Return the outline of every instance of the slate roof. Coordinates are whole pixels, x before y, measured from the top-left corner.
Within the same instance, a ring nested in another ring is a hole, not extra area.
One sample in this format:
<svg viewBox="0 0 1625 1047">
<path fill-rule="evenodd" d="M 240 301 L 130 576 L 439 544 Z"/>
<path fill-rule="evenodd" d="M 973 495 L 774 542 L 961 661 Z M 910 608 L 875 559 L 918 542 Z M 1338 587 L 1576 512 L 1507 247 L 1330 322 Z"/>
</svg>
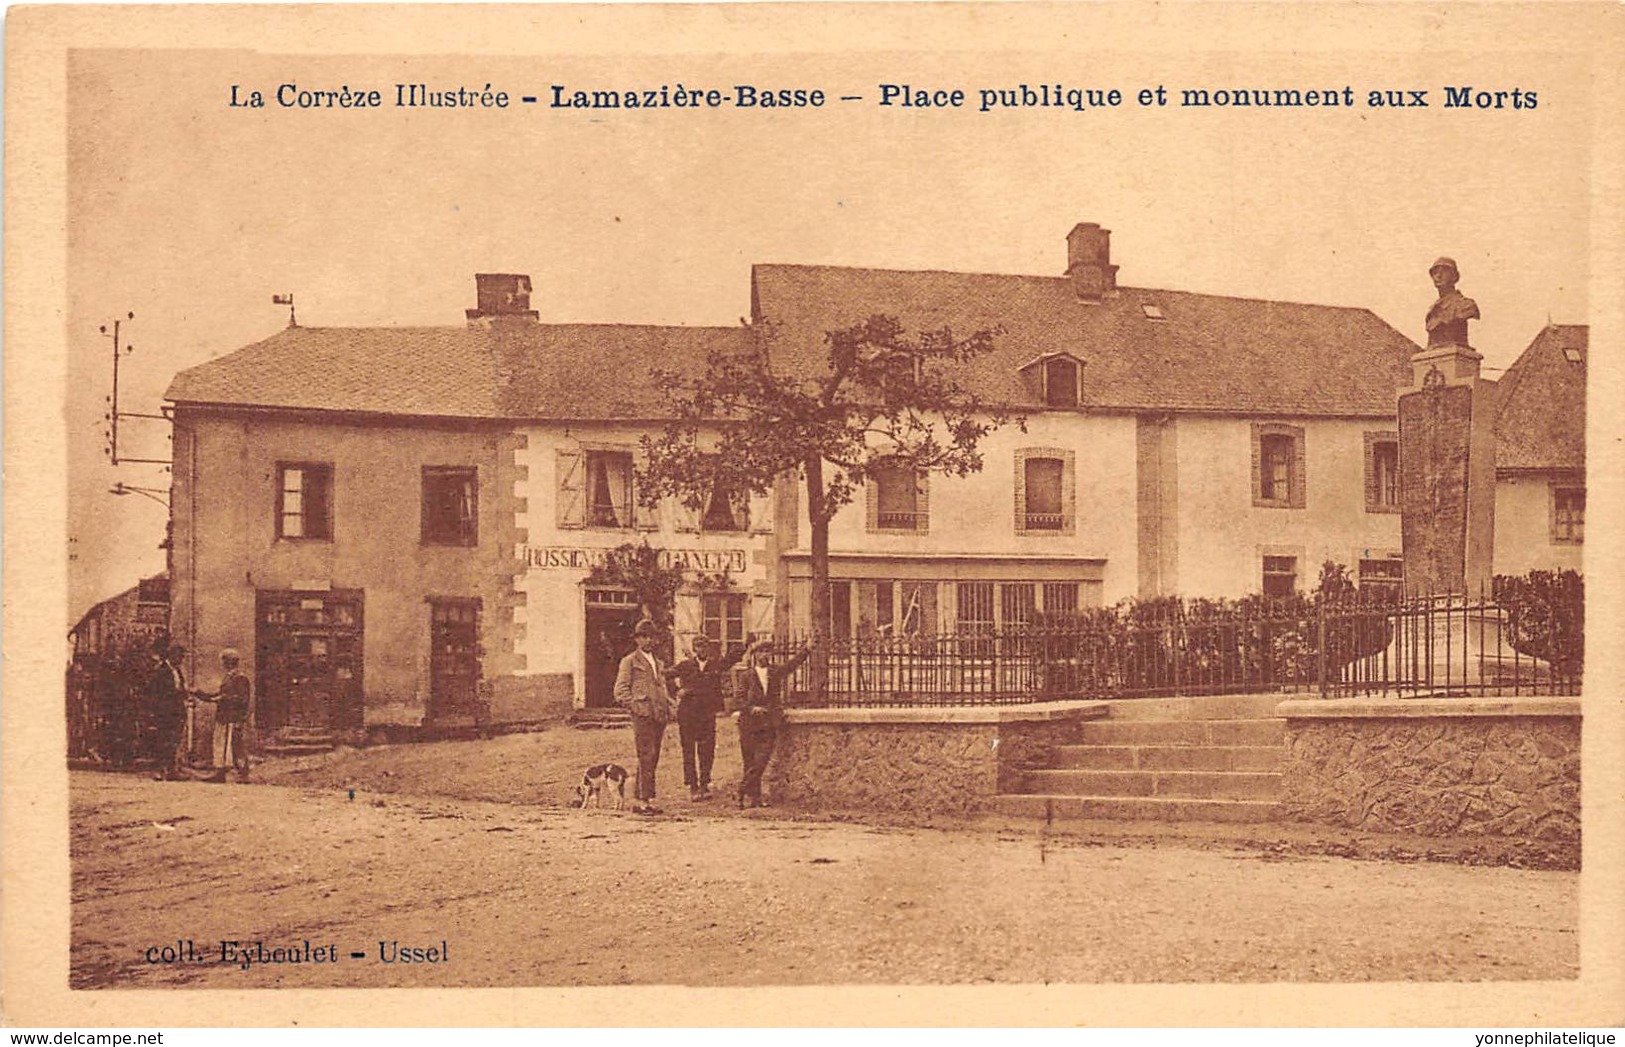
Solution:
<svg viewBox="0 0 1625 1047">
<path fill-rule="evenodd" d="M 1394 416 L 1398 389 L 1409 382 L 1408 357 L 1420 348 L 1366 309 L 1301 304 L 1127 287 L 1096 305 L 1079 300 L 1069 278 L 792 265 L 753 266 L 753 313 L 778 327 L 770 347 L 776 366 L 821 370 L 823 332 L 856 324 L 875 314 L 896 315 L 911 332 L 948 326 L 961 335 L 997 326 L 994 351 L 972 363 L 970 381 L 987 400 L 1037 405 L 1036 389 L 1023 382 L 1017 370 L 1045 353 L 1063 351 L 1082 360 L 1083 408 L 1309 416 Z M 1155 306 L 1165 319 L 1148 319 L 1146 305 Z"/>
<path fill-rule="evenodd" d="M 1585 445 L 1586 370 L 1588 363 L 1588 327 L 1584 325 L 1550 325 L 1542 330 L 1497 383 L 1496 460 L 1497 469 L 1585 469 Z M 1579 358 L 1570 361 L 1569 353 Z"/>
<path fill-rule="evenodd" d="M 551 325 L 503 322 L 486 327 L 291 328 L 218 359 L 178 373 L 164 395 L 178 404 L 208 404 L 325 410 L 437 418 L 603 420 L 658 418 L 660 399 L 648 376 L 653 367 L 698 372 L 712 348 L 737 352 L 750 336 L 746 329 L 615 325 Z"/>
<path fill-rule="evenodd" d="M 1038 387 L 1020 369 L 1046 353 L 1067 352 L 1081 360 L 1084 409 L 1212 412 L 1243 415 L 1393 417 L 1398 387 L 1409 382 L 1408 357 L 1418 347 L 1366 310 L 1124 287 L 1098 305 L 1081 302 L 1066 278 L 760 264 L 752 270 L 752 313 L 774 324 L 769 349 L 775 367 L 817 375 L 825 369 L 824 333 L 883 313 L 897 316 L 912 332 L 949 326 L 963 334 L 996 326 L 995 350 L 968 365 L 963 379 L 989 401 L 1022 408 L 1039 406 Z M 743 328 L 552 324 L 505 320 L 487 326 L 342 328 L 296 327 L 176 375 L 165 396 L 178 404 L 215 404 L 465 419 L 649 420 L 660 416 L 661 400 L 649 374 L 654 367 L 699 374 L 711 350 L 743 351 L 755 334 Z M 1163 319 L 1148 318 L 1147 305 L 1156 307 Z"/>
</svg>

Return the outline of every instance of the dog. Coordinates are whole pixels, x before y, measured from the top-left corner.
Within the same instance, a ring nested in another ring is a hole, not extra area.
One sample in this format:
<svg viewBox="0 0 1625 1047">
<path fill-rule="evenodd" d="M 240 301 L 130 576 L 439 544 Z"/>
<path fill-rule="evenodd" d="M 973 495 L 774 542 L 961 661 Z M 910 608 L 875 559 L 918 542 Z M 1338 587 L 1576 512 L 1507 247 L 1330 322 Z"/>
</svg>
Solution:
<svg viewBox="0 0 1625 1047">
<path fill-rule="evenodd" d="M 581 782 L 575 789 L 576 797 L 570 802 L 573 808 L 584 808 L 591 804 L 602 809 L 606 790 L 613 795 L 615 810 L 623 809 L 625 800 L 625 786 L 629 776 L 628 771 L 618 764 L 608 763 L 589 767 L 585 772 Z"/>
</svg>

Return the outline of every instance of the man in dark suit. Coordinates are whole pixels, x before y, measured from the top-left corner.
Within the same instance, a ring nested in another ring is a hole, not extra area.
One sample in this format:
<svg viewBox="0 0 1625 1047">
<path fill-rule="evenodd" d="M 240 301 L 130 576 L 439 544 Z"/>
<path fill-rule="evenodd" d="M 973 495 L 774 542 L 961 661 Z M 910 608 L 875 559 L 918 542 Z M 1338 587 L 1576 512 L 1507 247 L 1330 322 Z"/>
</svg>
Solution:
<svg viewBox="0 0 1625 1047">
<path fill-rule="evenodd" d="M 782 666 L 773 667 L 771 641 L 756 643 L 747 653 L 751 663 L 737 695 L 739 733 L 744 772 L 738 796 L 738 805 L 742 808 L 768 805 L 761 794 L 761 781 L 772 755 L 778 731 L 784 720 L 784 690 L 787 681 L 810 654 L 810 648 L 805 646 Z"/>
<path fill-rule="evenodd" d="M 185 648 L 169 643 L 166 636 L 160 636 L 153 644 L 159 660 L 150 673 L 147 685 L 147 695 L 155 730 L 154 755 L 158 768 L 157 780 L 172 780 L 184 777 L 182 766 L 182 748 L 185 742 L 188 696 L 181 665 Z"/>
<path fill-rule="evenodd" d="M 683 756 L 684 780 L 689 789 L 692 801 L 709 800 L 716 739 L 715 717 L 724 710 L 724 695 L 728 672 L 743 654 L 743 648 L 719 657 L 713 639 L 701 634 L 693 640 L 693 656 L 677 664 L 670 673 L 677 687 L 677 720 Z"/>
<path fill-rule="evenodd" d="M 653 650 L 658 630 L 653 620 L 643 619 L 635 627 L 633 635 L 638 648 L 621 659 L 614 688 L 615 701 L 630 710 L 638 764 L 633 812 L 644 814 L 659 814 L 652 802 L 656 794 L 655 779 L 664 729 L 673 718 L 674 708 L 667 685 L 668 668 L 662 666 Z"/>
</svg>

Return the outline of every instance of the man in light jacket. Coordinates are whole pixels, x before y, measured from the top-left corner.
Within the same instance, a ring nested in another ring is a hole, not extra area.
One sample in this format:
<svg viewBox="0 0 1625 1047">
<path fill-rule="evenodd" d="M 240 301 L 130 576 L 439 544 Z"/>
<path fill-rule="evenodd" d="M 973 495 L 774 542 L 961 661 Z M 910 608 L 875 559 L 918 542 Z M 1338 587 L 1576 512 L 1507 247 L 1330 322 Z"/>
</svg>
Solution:
<svg viewBox="0 0 1625 1047">
<path fill-rule="evenodd" d="M 652 804 L 656 794 L 655 779 L 664 729 L 674 717 L 675 709 L 667 683 L 669 668 L 661 664 L 653 649 L 659 630 L 652 620 L 642 619 L 635 627 L 633 635 L 638 648 L 621 660 L 614 688 L 615 701 L 630 710 L 638 764 L 633 812 L 644 814 L 660 813 Z"/>
</svg>

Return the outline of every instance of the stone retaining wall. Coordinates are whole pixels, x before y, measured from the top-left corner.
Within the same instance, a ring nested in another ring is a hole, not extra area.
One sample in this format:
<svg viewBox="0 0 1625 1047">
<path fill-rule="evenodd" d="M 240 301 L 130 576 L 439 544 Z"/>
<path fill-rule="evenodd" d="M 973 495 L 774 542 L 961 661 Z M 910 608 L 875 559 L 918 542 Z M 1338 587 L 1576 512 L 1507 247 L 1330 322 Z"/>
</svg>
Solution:
<svg viewBox="0 0 1625 1047">
<path fill-rule="evenodd" d="M 1535 850 L 1568 854 L 1578 863 L 1580 832 L 1580 700 L 1571 698 L 1515 698 L 1511 699 L 1411 699 L 1291 701 L 1278 706 L 1277 715 L 1287 718 L 1281 801 L 1283 818 L 1366 830 L 1436 836 L 1485 836 L 1515 839 Z"/>
<path fill-rule="evenodd" d="M 772 800 L 808 809 L 858 809 L 939 814 L 971 814 L 985 809 L 1020 770 L 1044 764 L 1051 746 L 1071 739 L 1080 721 L 1105 714 L 1105 703 L 1065 702 L 1003 707 L 792 710 L 779 739 L 765 785 Z"/>
</svg>

